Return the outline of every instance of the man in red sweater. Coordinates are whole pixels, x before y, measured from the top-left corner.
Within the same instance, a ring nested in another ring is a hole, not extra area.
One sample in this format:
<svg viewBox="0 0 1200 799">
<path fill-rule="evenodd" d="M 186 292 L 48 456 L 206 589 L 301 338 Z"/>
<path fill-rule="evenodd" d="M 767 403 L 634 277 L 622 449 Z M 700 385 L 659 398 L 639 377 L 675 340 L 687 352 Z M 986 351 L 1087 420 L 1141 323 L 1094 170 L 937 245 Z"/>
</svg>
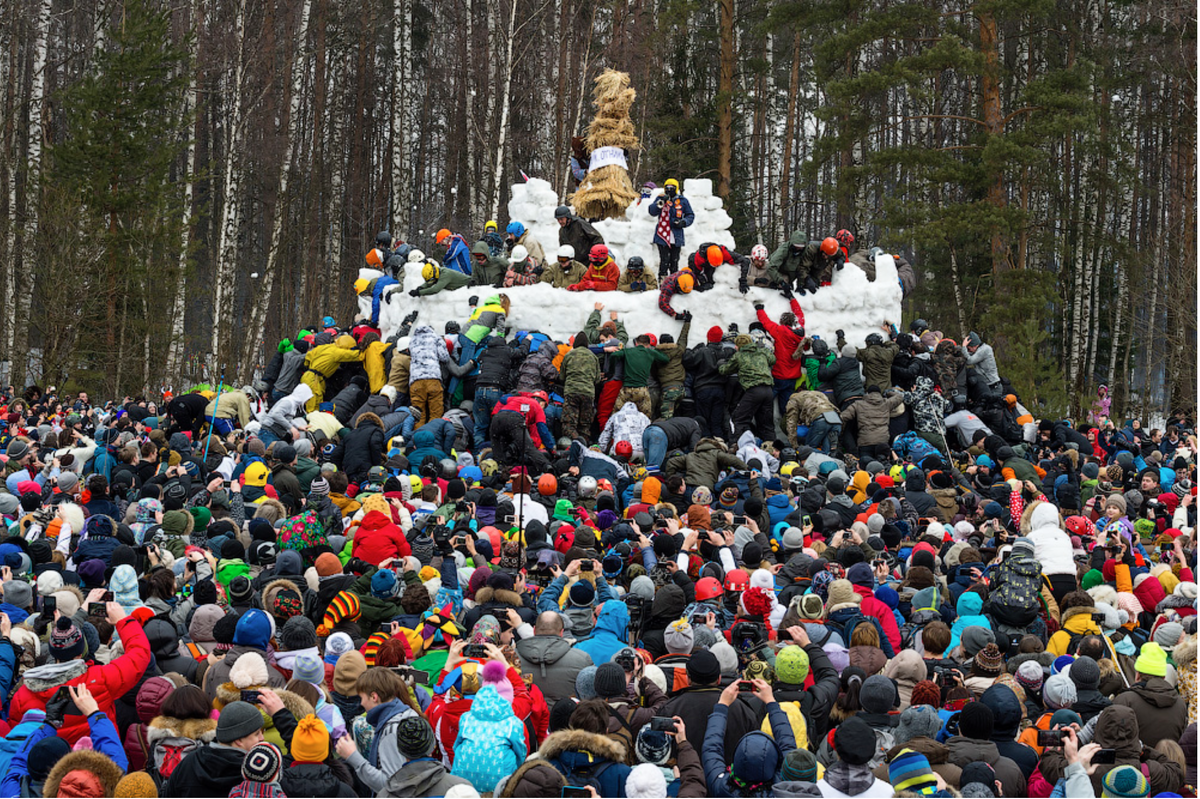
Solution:
<svg viewBox="0 0 1200 799">
<path fill-rule="evenodd" d="M 778 323 L 772 321 L 765 311 L 762 301 L 756 301 L 754 305 L 758 320 L 773 339 L 776 359 L 771 371 L 774 381 L 773 392 L 781 414 L 785 414 L 787 403 L 796 389 L 797 383 L 803 373 L 801 344 L 805 343 L 804 314 L 797 300 L 793 296 L 790 300 L 792 311 L 782 314 Z"/>
</svg>

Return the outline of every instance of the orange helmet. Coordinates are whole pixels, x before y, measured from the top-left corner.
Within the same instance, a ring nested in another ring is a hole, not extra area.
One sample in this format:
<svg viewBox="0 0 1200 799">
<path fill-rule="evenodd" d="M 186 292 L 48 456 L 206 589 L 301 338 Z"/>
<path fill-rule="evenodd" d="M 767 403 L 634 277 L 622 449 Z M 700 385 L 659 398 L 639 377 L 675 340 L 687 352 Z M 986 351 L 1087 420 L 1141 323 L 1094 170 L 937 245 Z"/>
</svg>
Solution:
<svg viewBox="0 0 1200 799">
<path fill-rule="evenodd" d="M 378 248 L 373 248 L 365 255 L 365 260 L 368 265 L 374 267 L 382 266 L 382 254 Z"/>
<path fill-rule="evenodd" d="M 694 286 L 694 280 L 691 274 L 687 273 L 681 273 L 676 283 L 681 293 L 690 293 Z"/>
<path fill-rule="evenodd" d="M 826 237 L 821 243 L 820 251 L 827 256 L 831 256 L 837 252 L 839 248 L 837 240 L 832 237 Z"/>
<path fill-rule="evenodd" d="M 835 234 L 835 238 L 839 244 L 848 248 L 848 247 L 854 243 L 855 239 L 852 233 L 848 230 L 842 229 Z"/>
<path fill-rule="evenodd" d="M 443 229 L 438 230 L 435 236 L 435 242 L 439 244 L 443 243 L 445 239 L 451 236 L 451 232 L 447 229 L 443 228 Z"/>
<path fill-rule="evenodd" d="M 706 251 L 706 258 L 708 263 L 714 267 L 724 263 L 724 253 L 721 247 L 717 245 L 710 245 Z"/>
<path fill-rule="evenodd" d="M 543 496 L 550 496 L 556 493 L 557 489 L 557 481 L 555 476 L 549 473 L 545 473 L 539 477 L 537 486 L 539 494 Z"/>
<path fill-rule="evenodd" d="M 713 599 L 719 597 L 722 593 L 722 583 L 713 577 L 704 577 L 697 582 L 695 588 L 695 597 L 697 601 L 703 601 Z"/>
</svg>

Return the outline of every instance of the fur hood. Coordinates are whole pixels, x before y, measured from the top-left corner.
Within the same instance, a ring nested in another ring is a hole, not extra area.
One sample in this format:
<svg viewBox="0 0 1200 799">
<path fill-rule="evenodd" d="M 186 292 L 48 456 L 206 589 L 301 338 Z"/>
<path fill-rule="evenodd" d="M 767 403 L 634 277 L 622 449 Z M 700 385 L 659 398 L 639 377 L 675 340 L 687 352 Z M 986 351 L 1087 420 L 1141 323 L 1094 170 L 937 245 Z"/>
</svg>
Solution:
<svg viewBox="0 0 1200 799">
<path fill-rule="evenodd" d="M 284 590 L 290 590 L 299 594 L 301 591 L 295 582 L 289 579 L 283 578 L 276 578 L 267 583 L 261 593 L 261 600 L 263 609 L 271 615 L 277 595 Z"/>
<path fill-rule="evenodd" d="M 1010 674 L 1014 674 L 1024 662 L 1033 661 L 1046 668 L 1050 668 L 1055 658 L 1053 653 L 1044 651 L 1039 653 L 1023 653 L 1016 655 L 1008 661 L 1007 670 Z"/>
<path fill-rule="evenodd" d="M 384 428 L 383 422 L 377 414 L 368 411 L 361 414 L 355 424 L 355 430 L 363 427 L 365 422 L 366 423 L 377 425 L 382 431 Z"/>
<path fill-rule="evenodd" d="M 151 720 L 147 727 L 147 740 L 152 744 L 157 741 L 172 737 L 190 739 L 207 744 L 215 740 L 215 734 L 217 726 L 217 720 L 212 718 L 204 719 L 180 719 L 160 715 Z"/>
<path fill-rule="evenodd" d="M 1110 585 L 1106 584 L 1100 584 L 1088 589 L 1087 592 L 1093 599 L 1097 603 L 1102 603 L 1107 604 L 1115 608 L 1118 606 L 1118 599 L 1116 590 Z"/>
<path fill-rule="evenodd" d="M 586 751 L 595 756 L 619 763 L 625 763 L 626 748 L 621 744 L 605 736 L 591 733 L 582 730 L 568 729 L 553 733 L 544 741 L 539 750 L 541 757 L 551 760 L 568 751 Z"/>
<path fill-rule="evenodd" d="M 513 591 L 502 589 L 495 589 L 485 586 L 477 591 L 475 597 L 475 602 L 477 606 L 492 602 L 504 604 L 513 606 L 517 608 L 523 607 L 523 602 L 520 596 Z"/>
<path fill-rule="evenodd" d="M 305 700 L 297 694 L 283 689 L 272 689 L 280 698 L 283 704 L 297 719 L 301 719 L 308 715 L 315 713 L 315 709 Z M 245 690 L 269 688 L 265 679 L 261 684 L 249 685 L 242 689 L 236 688 L 232 682 L 222 683 L 217 689 L 217 698 L 222 707 L 240 699 L 240 691 Z"/>
<path fill-rule="evenodd" d="M 57 510 L 59 514 L 71 528 L 72 532 L 77 534 L 81 532 L 83 528 L 85 520 L 84 512 L 78 504 L 71 502 L 60 503 Z"/>
<path fill-rule="evenodd" d="M 84 749 L 71 752 L 58 761 L 49 773 L 43 787 L 42 796 L 58 796 L 60 783 L 70 772 L 78 770 L 87 771 L 98 777 L 104 788 L 104 796 L 113 796 L 118 782 L 125 774 L 124 770 L 110 758 L 96 751 Z"/>
<path fill-rule="evenodd" d="M 1085 615 L 1090 618 L 1091 614 L 1097 612 L 1095 607 L 1091 606 L 1077 606 L 1068 609 L 1063 612 L 1061 619 L 1062 626 L 1065 626 L 1068 621 L 1076 616 Z"/>
<path fill-rule="evenodd" d="M 49 663 L 26 670 L 23 676 L 24 686 L 32 692 L 38 694 L 56 689 L 85 674 L 87 670 L 87 664 L 81 660 L 71 660 L 61 663 Z"/>
<path fill-rule="evenodd" d="M 536 784 L 546 783 L 546 787 L 551 787 L 548 783 L 553 783 L 553 787 L 560 791 L 565 784 L 565 779 L 551 763 L 536 754 L 529 758 L 510 776 L 505 780 L 503 789 L 496 795 L 502 797 L 514 797 L 518 788 L 531 772 L 538 769 L 543 779 L 529 778 Z"/>
<path fill-rule="evenodd" d="M 1173 659 L 1178 669 L 1191 668 L 1192 664 L 1196 661 L 1197 649 L 1197 639 L 1195 635 L 1182 637 L 1177 644 L 1172 653 Z"/>
</svg>

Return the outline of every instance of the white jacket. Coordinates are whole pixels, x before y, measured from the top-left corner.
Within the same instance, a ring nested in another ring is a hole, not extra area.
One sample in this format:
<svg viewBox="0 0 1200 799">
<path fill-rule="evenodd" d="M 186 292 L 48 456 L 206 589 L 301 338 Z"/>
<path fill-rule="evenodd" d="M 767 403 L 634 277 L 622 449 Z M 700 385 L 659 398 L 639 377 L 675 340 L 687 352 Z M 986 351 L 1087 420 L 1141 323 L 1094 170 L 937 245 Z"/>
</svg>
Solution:
<svg viewBox="0 0 1200 799">
<path fill-rule="evenodd" d="M 1046 576 L 1064 574 L 1076 575 L 1077 571 L 1069 535 L 1059 527 L 1059 516 L 1057 508 L 1049 503 L 1041 503 L 1033 511 L 1030 517 L 1031 531 L 1028 536 L 1033 543 L 1035 556 L 1041 565 L 1042 573 Z"/>
</svg>

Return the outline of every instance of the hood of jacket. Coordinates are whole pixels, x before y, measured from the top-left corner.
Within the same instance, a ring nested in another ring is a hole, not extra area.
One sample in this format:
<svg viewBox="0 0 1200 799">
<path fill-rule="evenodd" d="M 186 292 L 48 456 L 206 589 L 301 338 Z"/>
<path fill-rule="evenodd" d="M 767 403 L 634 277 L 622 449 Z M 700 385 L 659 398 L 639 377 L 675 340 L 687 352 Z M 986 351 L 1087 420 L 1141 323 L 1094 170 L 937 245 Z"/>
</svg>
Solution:
<svg viewBox="0 0 1200 799">
<path fill-rule="evenodd" d="M 1022 706 L 1013 690 L 1006 685 L 993 685 L 986 690 L 980 700 L 993 711 L 994 723 L 992 741 L 1003 742 L 1014 740 L 1019 730 L 1022 717 Z"/>
<path fill-rule="evenodd" d="M 672 583 L 668 583 L 660 589 L 656 594 L 651 607 L 651 616 L 659 618 L 669 618 L 673 620 L 681 618 L 687 600 L 681 587 Z"/>
<path fill-rule="evenodd" d="M 376 532 L 389 527 L 393 526 L 393 522 L 388 516 L 377 510 L 371 510 L 365 514 L 359 526 L 359 532 Z"/>
<path fill-rule="evenodd" d="M 510 717 L 514 717 L 511 705 L 501 697 L 493 685 L 484 685 L 476 694 L 471 706 L 470 715 L 477 719 L 489 722 L 499 722 Z"/>
<path fill-rule="evenodd" d="M 215 738 L 217 719 L 181 719 L 165 716 L 157 716 L 148 723 L 146 734 L 147 740 L 151 743 L 168 738 L 184 738 L 210 744 Z"/>
<path fill-rule="evenodd" d="M 174 683 L 163 677 L 151 677 L 143 682 L 141 688 L 138 690 L 135 703 L 139 721 L 146 724 L 159 715 L 163 703 L 175 687 Z"/>
<path fill-rule="evenodd" d="M 313 392 L 311 387 L 305 383 L 299 383 L 292 391 L 289 396 L 296 403 L 298 407 L 305 405 L 313 396 Z"/>
<path fill-rule="evenodd" d="M 974 592 L 966 591 L 960 596 L 956 605 L 956 609 L 959 616 L 976 616 L 981 614 L 983 605 L 982 597 Z"/>
<path fill-rule="evenodd" d="M 173 624 L 165 618 L 156 617 L 149 620 L 145 625 L 144 630 L 153 654 L 157 659 L 169 658 L 178 653 L 179 637 Z"/>
<path fill-rule="evenodd" d="M 215 643 L 214 630 L 215 624 L 223 618 L 225 614 L 218 604 L 201 605 L 193 614 L 188 630 L 191 639 L 197 643 Z"/>
<path fill-rule="evenodd" d="M 1162 678 L 1154 677 L 1143 683 L 1137 683 L 1130 689 L 1147 703 L 1156 708 L 1172 708 L 1182 695 Z"/>
<path fill-rule="evenodd" d="M 754 731 L 744 736 L 739 742 L 734 753 L 732 765 L 732 774 L 742 781 L 755 783 L 772 782 L 782 757 L 778 744 L 764 732 Z"/>
<path fill-rule="evenodd" d="M 1141 745 L 1137 718 L 1134 709 L 1123 705 L 1113 705 L 1103 710 L 1097 719 L 1093 741 L 1102 747 L 1116 749 L 1118 759 L 1129 758 L 1140 758 Z"/>
<path fill-rule="evenodd" d="M 948 739 L 946 743 L 950 755 L 956 763 L 960 765 L 971 762 L 979 761 L 994 765 L 1001 756 L 995 742 L 969 738 L 960 735 Z"/>
<path fill-rule="evenodd" d="M 413 435 L 412 442 L 414 449 L 419 448 L 433 448 L 435 445 L 435 438 L 433 433 L 426 428 L 418 429 Z"/>
<path fill-rule="evenodd" d="M 571 644 L 565 639 L 556 635 L 537 635 L 519 641 L 516 646 L 522 662 L 540 666 L 553 666 L 570 652 L 572 648 Z"/>
<path fill-rule="evenodd" d="M 47 697 L 63 685 L 85 674 L 88 666 L 81 660 L 72 660 L 60 663 L 51 662 L 28 669 L 24 673 L 22 678 L 26 688 L 37 695 Z"/>
<path fill-rule="evenodd" d="M 626 749 L 624 745 L 605 736 L 574 729 L 567 729 L 550 734 L 542 744 L 539 751 L 540 755 L 548 760 L 560 758 L 573 763 L 576 759 L 568 756 L 578 753 L 586 753 L 581 758 L 586 762 L 589 755 L 623 764 L 626 754 Z"/>
<path fill-rule="evenodd" d="M 1091 615 L 1096 609 L 1091 606 L 1078 606 L 1067 609 L 1062 615 L 1061 629 L 1077 634 L 1084 633 L 1093 633 L 1102 636 L 1102 632 Z"/>
<path fill-rule="evenodd" d="M 85 749 L 68 753 L 56 763 L 47 776 L 43 786 L 42 796 L 81 796 L 90 794 L 78 792 L 82 786 L 74 783 L 73 772 L 87 772 L 96 777 L 104 788 L 103 796 L 110 796 L 114 795 L 117 784 L 124 775 L 124 770 L 114 760 L 99 752 Z"/>
<path fill-rule="evenodd" d="M 446 768 L 440 763 L 433 760 L 421 760 L 407 763 L 390 777 L 387 784 L 387 794 L 394 796 L 433 796 L 439 792 L 439 782 L 447 776 Z M 313 795 L 333 795 L 332 790 L 330 793 Z"/>
<path fill-rule="evenodd" d="M 604 603 L 596 622 L 594 633 L 606 632 L 620 639 L 624 639 L 628 635 L 629 615 L 627 605 L 622 601 L 613 600 Z M 682 612 L 682 604 L 679 611 Z"/>
</svg>

